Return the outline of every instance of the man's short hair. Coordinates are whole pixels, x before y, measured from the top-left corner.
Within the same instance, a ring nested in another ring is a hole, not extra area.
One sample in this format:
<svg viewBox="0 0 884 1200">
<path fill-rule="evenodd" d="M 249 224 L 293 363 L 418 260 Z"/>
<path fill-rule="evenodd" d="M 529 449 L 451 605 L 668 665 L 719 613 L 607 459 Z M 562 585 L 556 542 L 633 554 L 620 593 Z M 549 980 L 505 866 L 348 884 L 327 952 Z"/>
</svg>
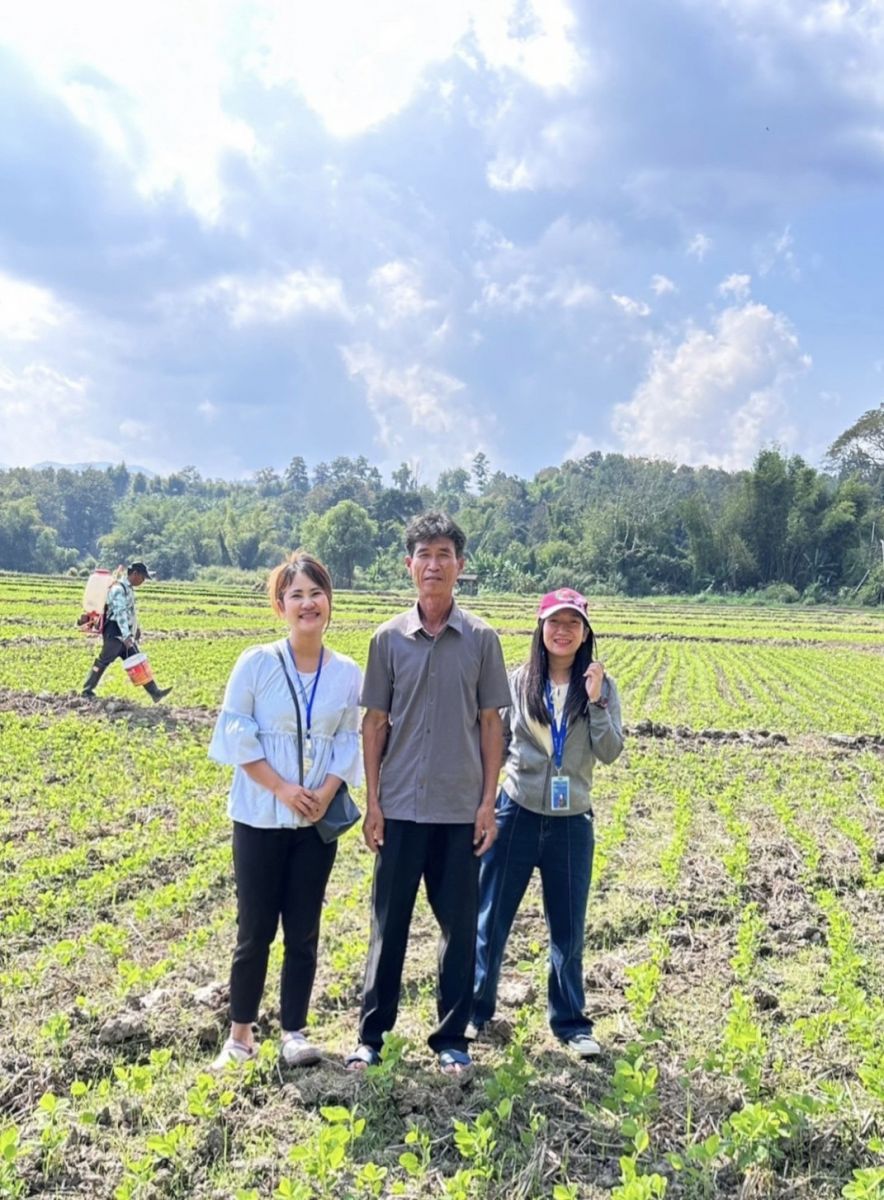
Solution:
<svg viewBox="0 0 884 1200">
<path fill-rule="evenodd" d="M 426 543 L 447 538 L 453 542 L 457 559 L 463 557 L 466 541 L 466 535 L 447 513 L 440 511 L 429 511 L 413 518 L 406 527 L 405 536 L 407 554 L 412 557 L 417 543 Z"/>
</svg>

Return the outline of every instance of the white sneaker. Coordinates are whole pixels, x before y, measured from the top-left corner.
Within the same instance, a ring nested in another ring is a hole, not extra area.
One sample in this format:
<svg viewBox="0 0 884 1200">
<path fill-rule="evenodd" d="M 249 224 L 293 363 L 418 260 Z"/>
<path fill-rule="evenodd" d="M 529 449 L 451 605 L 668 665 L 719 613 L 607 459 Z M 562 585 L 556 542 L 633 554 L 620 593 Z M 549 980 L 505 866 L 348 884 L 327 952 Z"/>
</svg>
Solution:
<svg viewBox="0 0 884 1200">
<path fill-rule="evenodd" d="M 565 1042 L 566 1047 L 581 1058 L 590 1058 L 595 1057 L 601 1054 L 601 1047 L 599 1043 L 591 1034 L 586 1033 L 582 1033 L 574 1036 Z"/>
<path fill-rule="evenodd" d="M 211 1065 L 212 1071 L 222 1071 L 232 1065 L 240 1065 L 254 1058 L 256 1054 L 255 1046 L 249 1046 L 241 1042 L 229 1037 Z"/>
<path fill-rule="evenodd" d="M 287 1031 L 283 1033 L 281 1048 L 281 1056 L 286 1065 L 293 1067 L 298 1067 L 316 1064 L 320 1061 L 322 1056 L 320 1050 L 309 1042 L 302 1032 L 296 1031 Z"/>
</svg>

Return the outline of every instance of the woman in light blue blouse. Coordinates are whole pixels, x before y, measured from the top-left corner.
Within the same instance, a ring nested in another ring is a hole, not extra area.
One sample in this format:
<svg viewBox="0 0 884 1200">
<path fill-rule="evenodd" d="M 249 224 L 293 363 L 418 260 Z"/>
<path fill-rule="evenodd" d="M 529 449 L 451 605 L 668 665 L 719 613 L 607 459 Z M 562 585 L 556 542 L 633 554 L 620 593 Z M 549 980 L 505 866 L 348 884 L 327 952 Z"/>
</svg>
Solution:
<svg viewBox="0 0 884 1200">
<path fill-rule="evenodd" d="M 322 645 L 332 609 L 332 585 L 327 569 L 311 555 L 298 551 L 272 571 L 267 584 L 271 605 L 290 627 L 287 638 L 244 651 L 232 671 L 209 749 L 210 757 L 235 767 L 227 810 L 233 821 L 233 853 L 238 909 L 238 932 L 230 979 L 231 1032 L 213 1065 L 219 1069 L 255 1056 L 253 1029 L 264 988 L 270 948 L 281 918 L 285 938 L 280 997 L 283 1060 L 294 1067 L 318 1061 L 320 1053 L 303 1035 L 315 972 L 321 910 L 326 886 L 336 853 L 336 842 L 324 843 L 312 825 L 324 814 L 342 780 L 353 786 L 361 782 L 358 723 L 361 672 L 353 660 Z M 300 786 L 297 723 L 290 682 L 298 700 L 303 731 L 304 781 Z"/>
</svg>

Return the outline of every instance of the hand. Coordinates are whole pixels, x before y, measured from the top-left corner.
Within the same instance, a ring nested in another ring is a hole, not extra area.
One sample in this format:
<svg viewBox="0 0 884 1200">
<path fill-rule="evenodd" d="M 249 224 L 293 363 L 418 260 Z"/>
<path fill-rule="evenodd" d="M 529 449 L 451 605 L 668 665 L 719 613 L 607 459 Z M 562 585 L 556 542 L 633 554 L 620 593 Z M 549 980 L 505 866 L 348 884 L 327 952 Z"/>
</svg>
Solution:
<svg viewBox="0 0 884 1200">
<path fill-rule="evenodd" d="M 481 856 L 488 851 L 496 839 L 497 834 L 494 804 L 493 800 L 490 804 L 484 803 L 480 805 L 475 818 L 473 843 L 475 856 Z"/>
<path fill-rule="evenodd" d="M 136 642 L 134 637 L 130 636 L 123 640 L 123 644 L 126 649 L 136 649 Z"/>
<path fill-rule="evenodd" d="M 373 853 L 377 853 L 384 841 L 384 818 L 379 804 L 368 805 L 365 819 L 363 823 L 363 837 L 368 848 Z"/>
<path fill-rule="evenodd" d="M 316 815 L 312 820 L 317 821 L 324 817 L 333 799 L 339 785 L 337 781 L 330 787 L 325 783 L 316 789 L 306 789 L 314 798 L 316 802 Z"/>
<path fill-rule="evenodd" d="M 319 819 L 322 814 L 319 810 L 320 805 L 314 792 L 297 784 L 285 781 L 275 791 L 276 798 L 291 811 L 303 817 L 312 823 Z"/>
<path fill-rule="evenodd" d="M 585 686 L 588 698 L 591 703 L 595 703 L 600 699 L 602 692 L 602 688 L 605 675 L 604 667 L 602 663 L 597 661 L 591 663 L 584 673 Z"/>
</svg>

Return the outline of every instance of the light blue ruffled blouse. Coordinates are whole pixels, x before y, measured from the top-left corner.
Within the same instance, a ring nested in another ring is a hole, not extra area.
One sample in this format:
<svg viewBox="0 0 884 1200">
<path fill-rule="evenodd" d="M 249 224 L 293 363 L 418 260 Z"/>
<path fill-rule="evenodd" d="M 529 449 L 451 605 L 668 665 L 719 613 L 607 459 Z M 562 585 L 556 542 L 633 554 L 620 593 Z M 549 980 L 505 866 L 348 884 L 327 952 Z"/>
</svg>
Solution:
<svg viewBox="0 0 884 1200">
<path fill-rule="evenodd" d="M 285 806 L 269 791 L 251 779 L 241 765 L 263 759 L 286 780 L 298 782 L 297 720 L 291 695 L 276 653 L 280 650 L 300 704 L 303 727 L 306 734 L 306 712 L 285 639 L 253 647 L 243 652 L 232 670 L 208 751 L 210 758 L 235 767 L 227 812 L 233 820 L 261 829 L 306 826 L 309 822 Z M 327 648 L 311 712 L 311 730 L 314 758 L 303 783 L 309 788 L 319 786 L 330 773 L 357 787 L 363 780 L 359 738 L 359 699 L 363 674 L 352 659 Z M 301 681 L 309 697 L 315 675 L 301 673 Z"/>
</svg>

